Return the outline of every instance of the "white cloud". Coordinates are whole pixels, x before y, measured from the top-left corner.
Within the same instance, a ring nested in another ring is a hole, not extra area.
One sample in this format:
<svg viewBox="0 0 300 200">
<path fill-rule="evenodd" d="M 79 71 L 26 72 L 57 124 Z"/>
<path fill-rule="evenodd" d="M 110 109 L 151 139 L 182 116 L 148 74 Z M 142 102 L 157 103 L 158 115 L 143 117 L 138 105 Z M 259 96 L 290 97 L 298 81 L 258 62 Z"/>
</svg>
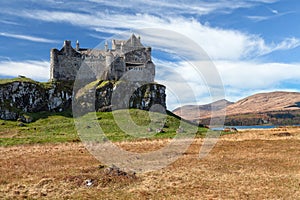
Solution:
<svg viewBox="0 0 300 200">
<path fill-rule="evenodd" d="M 300 76 L 300 63 L 289 64 L 279 63 L 271 63 L 249 62 L 241 62 L 219 61 L 215 63 L 223 82 L 227 99 L 232 101 L 236 101 L 247 96 L 257 93 L 261 92 L 282 91 L 289 91 L 300 92 L 299 86 L 300 84 L 299 78 Z"/>
<path fill-rule="evenodd" d="M 46 81 L 49 79 L 50 75 L 50 64 L 49 62 L 41 61 L 32 61 L 27 61 L 18 62 L 12 61 L 4 61 L 0 62 L 0 76 L 4 76 L 15 77 L 22 75 L 32 79 L 42 81 Z"/>
<path fill-rule="evenodd" d="M 273 15 L 263 15 L 265 16 L 259 15 L 253 15 L 247 16 L 245 17 L 255 22 L 258 22 L 272 19 L 276 18 L 290 14 L 295 13 L 294 11 L 284 12 L 280 12 L 276 10 L 270 9 L 268 8 L 272 14 Z"/>
<path fill-rule="evenodd" d="M 167 96 L 172 97 L 173 98 L 168 99 L 168 108 L 172 110 L 177 107 L 190 104 L 205 104 L 220 99 L 225 98 L 231 101 L 236 101 L 243 98 L 260 92 L 283 91 L 289 91 L 300 92 L 298 85 L 300 85 L 300 63 L 289 64 L 279 63 L 269 63 L 233 61 L 217 61 L 214 63 L 217 70 L 218 74 L 206 76 L 200 72 L 194 70 L 194 66 L 184 61 L 180 61 L 176 63 L 171 63 L 167 61 L 159 60 L 155 60 L 158 70 L 160 70 L 156 77 L 157 81 L 167 86 Z M 215 76 L 220 76 L 222 82 L 216 87 L 208 82 L 206 81 L 217 77 Z M 222 93 L 222 87 L 224 87 L 224 93 Z"/>
<path fill-rule="evenodd" d="M 27 35 L 15 34 L 3 32 L 0 32 L 0 36 L 13 38 L 25 40 L 36 42 L 45 43 L 57 43 L 57 41 L 44 38 L 31 36 Z"/>
<path fill-rule="evenodd" d="M 300 75 L 300 63 L 294 64 L 272 63 L 246 62 L 237 62 L 223 61 L 219 61 L 214 63 L 215 64 L 222 78 L 224 85 L 230 87 L 242 90 L 252 90 L 274 88 L 279 87 L 282 83 L 287 82 L 296 82 L 300 83 L 299 79 Z"/>
<path fill-rule="evenodd" d="M 190 104 L 189 105 L 200 103 L 207 103 L 221 99 L 225 98 L 222 82 L 214 65 L 210 62 L 204 61 L 198 62 L 181 60 L 177 62 L 172 62 L 161 60 L 155 59 L 154 61 L 156 65 L 156 81 L 166 86 L 167 90 L 167 101 L 168 109 L 172 110 L 179 106 Z"/>
<path fill-rule="evenodd" d="M 247 18 L 251 20 L 256 22 L 263 21 L 273 18 L 273 16 L 259 16 L 253 15 L 251 16 L 247 16 Z"/>
<path fill-rule="evenodd" d="M 173 31 L 184 35 L 191 40 L 204 49 L 211 58 L 215 60 L 234 60 L 247 59 L 263 55 L 268 54 L 274 51 L 291 49 L 299 46 L 300 42 L 298 38 L 286 38 L 282 41 L 278 43 L 274 43 L 266 44 L 263 38 L 257 35 L 246 33 L 236 30 L 216 28 L 201 24 L 200 22 L 194 19 L 189 19 L 181 17 L 163 18 L 156 16 L 145 14 L 136 14 L 132 15 L 128 14 L 109 14 L 101 12 L 93 14 L 86 14 L 69 12 L 65 12 L 37 10 L 33 12 L 26 12 L 20 13 L 22 16 L 35 19 L 52 22 L 61 22 L 70 23 L 74 25 L 87 27 L 98 31 L 118 34 L 124 30 L 129 29 L 133 30 L 138 29 L 149 28 L 164 29 Z M 169 40 L 168 43 L 174 43 L 174 45 L 184 45 L 184 41 Z"/>
<path fill-rule="evenodd" d="M 188 61 L 191 55 L 196 63 L 202 65 L 206 54 L 194 49 L 200 47 L 213 59 L 217 70 L 224 84 L 226 96 L 229 100 L 234 101 L 257 92 L 280 90 L 290 90 L 289 84 L 297 84 L 300 76 L 300 64 L 268 63 L 249 61 L 257 57 L 277 51 L 292 49 L 300 46 L 300 40 L 294 37 L 284 38 L 279 41 L 267 43 L 261 36 L 232 29 L 224 29 L 216 27 L 212 27 L 208 24 L 203 24 L 193 18 L 184 17 L 185 13 L 200 15 L 210 14 L 214 12 L 230 12 L 235 9 L 250 7 L 263 3 L 273 3 L 277 0 L 233 0 L 211 1 L 156 1 L 142 1 L 133 0 L 125 1 L 119 0 L 115 1 L 91 0 L 89 2 L 97 3 L 107 9 L 100 12 L 94 8 L 88 9 L 81 7 L 78 12 L 74 12 L 37 10 L 29 10 L 13 14 L 32 19 L 58 23 L 66 23 L 91 29 L 101 33 L 120 34 L 125 30 L 136 30 L 142 35 L 142 42 L 150 45 L 159 50 L 164 49 L 167 45 L 170 54 L 174 52 L 186 56 Z M 213 85 L 215 78 L 215 72 L 205 71 L 208 67 L 201 69 L 203 73 L 199 73 L 193 69 L 192 63 L 183 60 L 174 63 L 158 60 L 154 61 L 157 67 L 157 80 L 168 87 L 168 97 L 168 104 L 169 110 L 184 104 L 208 103 L 215 99 L 210 98 L 209 89 L 217 92 L 220 88 Z M 7 62 L 4 69 L 4 62 L 0 63 L 1 75 L 24 75 L 32 78 L 39 77 L 47 81 L 49 74 L 49 64 L 27 61 L 23 63 Z M 269 16 L 248 16 L 249 19 L 258 21 L 270 19 Z M 182 34 L 181 40 L 176 34 L 170 34 L 170 30 Z M 90 36 L 99 38 L 98 34 L 90 34 Z M 170 67 L 162 69 L 163 65 Z M 6 67 L 11 70 L 5 71 Z M 85 12 L 79 12 L 85 9 Z"/>
</svg>

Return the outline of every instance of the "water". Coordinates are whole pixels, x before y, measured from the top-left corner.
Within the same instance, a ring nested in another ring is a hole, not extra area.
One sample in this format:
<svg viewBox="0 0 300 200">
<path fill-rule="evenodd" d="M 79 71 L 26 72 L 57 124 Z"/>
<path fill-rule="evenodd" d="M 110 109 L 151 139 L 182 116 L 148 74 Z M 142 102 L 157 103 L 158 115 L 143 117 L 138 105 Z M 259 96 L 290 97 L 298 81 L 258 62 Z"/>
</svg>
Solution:
<svg viewBox="0 0 300 200">
<path fill-rule="evenodd" d="M 279 126 L 273 125 L 256 125 L 254 126 L 228 126 L 228 128 L 232 128 L 234 127 L 239 130 L 244 129 L 270 129 L 278 127 Z"/>
<path fill-rule="evenodd" d="M 235 128 L 239 130 L 248 129 L 270 129 L 275 128 L 281 126 L 279 125 L 257 125 L 253 126 L 231 126 L 217 127 L 211 128 L 211 130 L 215 130 L 220 131 L 225 129 L 226 128 Z M 300 125 L 292 125 L 295 126 L 300 126 Z"/>
</svg>

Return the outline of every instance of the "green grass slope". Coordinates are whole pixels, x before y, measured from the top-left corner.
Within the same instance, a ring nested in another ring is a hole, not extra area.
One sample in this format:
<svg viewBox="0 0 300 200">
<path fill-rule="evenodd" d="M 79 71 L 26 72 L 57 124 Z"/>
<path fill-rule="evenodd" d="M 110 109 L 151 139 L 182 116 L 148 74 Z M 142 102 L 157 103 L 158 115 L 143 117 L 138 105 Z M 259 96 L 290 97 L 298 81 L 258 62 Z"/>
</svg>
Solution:
<svg viewBox="0 0 300 200">
<path fill-rule="evenodd" d="M 191 125 L 185 122 L 180 122 L 180 117 L 168 112 L 166 116 L 159 113 L 154 113 L 136 109 L 130 109 L 128 114 L 126 110 L 122 110 L 111 112 L 103 112 L 91 113 L 83 116 L 83 120 L 87 118 L 87 122 L 96 125 L 94 126 L 90 126 L 88 125 L 76 127 L 71 112 L 53 113 L 45 112 L 29 114 L 34 120 L 32 123 L 24 123 L 13 121 L 8 121 L 0 120 L 0 146 L 6 146 L 43 143 L 72 142 L 78 142 L 84 137 L 79 137 L 77 131 L 85 133 L 92 130 L 93 133 L 98 132 L 98 128 L 103 130 L 106 138 L 112 141 L 116 141 L 148 139 L 171 138 L 177 135 L 176 131 L 179 126 L 184 127 L 185 131 L 183 132 L 189 132 L 189 128 Z M 196 129 L 196 136 L 202 136 L 206 134 L 207 129 L 193 126 L 193 132 L 190 134 L 194 134 Z M 134 130 L 134 134 L 130 134 L 132 124 L 139 128 Z M 90 136 L 93 140 L 97 139 L 97 135 Z M 156 130 L 162 128 L 163 132 L 157 133 Z M 129 127 L 122 127 L 126 125 Z"/>
</svg>

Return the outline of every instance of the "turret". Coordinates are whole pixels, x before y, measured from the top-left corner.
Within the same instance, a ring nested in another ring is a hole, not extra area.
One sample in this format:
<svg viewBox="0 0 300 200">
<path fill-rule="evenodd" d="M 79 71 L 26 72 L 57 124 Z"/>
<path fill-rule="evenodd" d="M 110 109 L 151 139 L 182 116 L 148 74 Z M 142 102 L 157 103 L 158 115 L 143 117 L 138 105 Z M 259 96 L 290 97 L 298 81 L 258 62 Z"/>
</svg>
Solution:
<svg viewBox="0 0 300 200">
<path fill-rule="evenodd" d="M 146 50 L 147 59 L 151 61 L 152 57 L 151 59 L 152 55 L 151 57 L 151 51 L 152 51 L 151 47 L 146 47 L 145 51 Z"/>
<path fill-rule="evenodd" d="M 124 42 L 121 42 L 121 48 L 120 48 L 122 52 L 124 50 L 123 46 L 124 48 Z"/>
<path fill-rule="evenodd" d="M 114 56 L 111 51 L 112 50 L 108 50 L 108 52 L 106 52 L 106 66 L 107 68 L 110 67 L 114 60 Z"/>
<path fill-rule="evenodd" d="M 76 44 L 76 50 L 78 51 L 80 47 L 79 45 L 79 41 L 77 39 Z"/>
<path fill-rule="evenodd" d="M 107 53 L 108 49 L 108 43 L 109 42 L 105 41 L 105 50 Z"/>
<path fill-rule="evenodd" d="M 50 50 L 50 80 L 55 80 L 57 77 L 56 70 L 58 66 L 58 58 L 57 56 L 58 50 L 53 48 L 53 49 Z"/>
<path fill-rule="evenodd" d="M 116 42 L 113 38 L 112 43 L 112 50 L 115 50 L 116 48 Z"/>
</svg>

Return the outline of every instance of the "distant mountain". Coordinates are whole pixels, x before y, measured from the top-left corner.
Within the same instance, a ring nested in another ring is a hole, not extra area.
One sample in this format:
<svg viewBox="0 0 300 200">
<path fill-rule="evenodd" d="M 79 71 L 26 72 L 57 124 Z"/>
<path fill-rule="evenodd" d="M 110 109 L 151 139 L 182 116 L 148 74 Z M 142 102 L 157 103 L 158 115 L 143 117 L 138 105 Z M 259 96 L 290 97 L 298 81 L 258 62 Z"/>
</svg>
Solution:
<svg viewBox="0 0 300 200">
<path fill-rule="evenodd" d="M 193 121 L 197 120 L 204 117 L 210 116 L 212 109 L 215 111 L 218 111 L 223 109 L 230 105 L 234 104 L 233 103 L 225 99 L 223 99 L 215 102 L 203 105 L 186 105 L 182 107 L 177 108 L 171 112 L 185 119 Z"/>
<path fill-rule="evenodd" d="M 250 96 L 233 103 L 226 100 L 222 100 L 212 103 L 213 104 L 199 105 L 200 106 L 194 105 L 185 106 L 175 109 L 173 112 L 178 115 L 185 119 L 194 121 L 198 121 L 204 124 L 209 124 L 212 112 L 211 110 L 211 106 L 214 105 L 214 115 L 222 115 L 226 108 L 226 119 L 225 124 L 230 125 L 247 125 L 270 124 L 300 124 L 300 93 L 294 92 L 271 92 L 269 93 L 261 93 Z"/>
</svg>

